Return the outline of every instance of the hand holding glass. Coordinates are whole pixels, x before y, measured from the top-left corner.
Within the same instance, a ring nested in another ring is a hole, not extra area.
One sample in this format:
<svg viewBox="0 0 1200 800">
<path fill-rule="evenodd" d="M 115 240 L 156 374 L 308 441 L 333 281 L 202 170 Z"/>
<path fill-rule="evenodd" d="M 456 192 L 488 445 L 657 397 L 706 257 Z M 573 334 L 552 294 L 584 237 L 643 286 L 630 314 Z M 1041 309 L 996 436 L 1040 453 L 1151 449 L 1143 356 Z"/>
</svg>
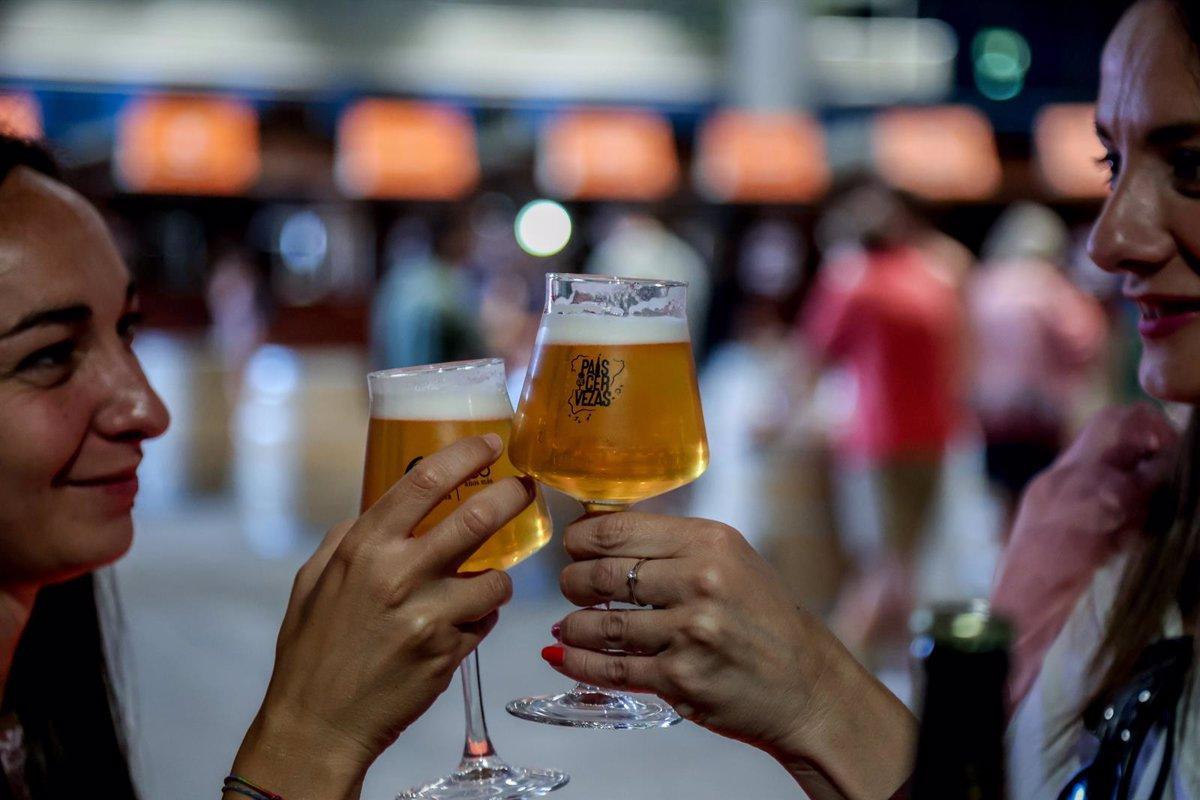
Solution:
<svg viewBox="0 0 1200 800">
<path fill-rule="evenodd" d="M 467 436 L 496 433 L 508 447 L 512 410 L 506 389 L 503 361 L 492 359 L 400 369 L 373 373 L 368 377 L 371 407 L 362 502 L 363 510 L 369 507 L 424 457 Z M 462 761 L 452 774 L 430 784 L 403 792 L 397 800 L 519 800 L 543 795 L 568 783 L 568 776 L 558 771 L 512 767 L 497 756 L 488 735 L 482 704 L 477 652 L 472 652 L 460 667 L 466 711 L 466 740 Z M 550 520 L 540 495 L 528 508 L 494 534 L 458 571 L 471 572 L 512 567 L 542 547 L 551 536 Z M 429 513 L 413 532 L 420 537 L 455 510 L 465 499 L 501 479 L 518 475 L 505 453 L 490 467 L 462 485 Z"/>
<path fill-rule="evenodd" d="M 686 283 L 566 274 L 549 274 L 546 305 L 514 425 L 509 457 L 518 469 L 582 502 L 588 513 L 613 512 L 688 483 L 700 475 L 708 464 L 708 449 L 686 317 Z M 662 727 L 679 722 L 679 716 L 664 701 L 643 699 L 580 684 L 569 693 L 515 700 L 507 706 L 509 712 L 522 718 L 566 726 L 620 729 Z"/>
</svg>

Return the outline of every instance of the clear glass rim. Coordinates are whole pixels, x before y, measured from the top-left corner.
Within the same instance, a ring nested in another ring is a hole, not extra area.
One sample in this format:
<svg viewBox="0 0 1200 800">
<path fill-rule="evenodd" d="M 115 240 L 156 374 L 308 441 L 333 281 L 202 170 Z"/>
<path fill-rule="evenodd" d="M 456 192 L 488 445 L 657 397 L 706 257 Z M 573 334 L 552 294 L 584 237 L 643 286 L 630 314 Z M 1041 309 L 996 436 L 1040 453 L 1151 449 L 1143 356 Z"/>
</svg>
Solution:
<svg viewBox="0 0 1200 800">
<path fill-rule="evenodd" d="M 368 379 L 373 381 L 414 376 L 454 372 L 497 366 L 504 367 L 505 361 L 501 358 L 485 358 L 479 359 L 458 361 L 388 369 L 375 371 L 368 373 Z"/>
<path fill-rule="evenodd" d="M 566 273 L 552 272 L 547 274 L 547 280 L 558 280 L 568 282 L 585 282 L 605 284 L 620 284 L 669 288 L 682 287 L 688 287 L 688 282 L 653 278 L 626 277 L 609 275 L 597 275 L 577 273 Z"/>
</svg>

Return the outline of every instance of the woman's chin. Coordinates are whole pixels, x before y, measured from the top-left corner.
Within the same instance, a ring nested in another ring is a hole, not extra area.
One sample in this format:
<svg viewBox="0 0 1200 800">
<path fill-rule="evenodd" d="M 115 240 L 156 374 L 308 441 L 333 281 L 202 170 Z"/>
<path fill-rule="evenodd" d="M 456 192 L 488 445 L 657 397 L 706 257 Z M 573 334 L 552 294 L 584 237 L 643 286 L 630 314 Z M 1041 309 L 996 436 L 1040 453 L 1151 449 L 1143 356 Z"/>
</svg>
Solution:
<svg viewBox="0 0 1200 800">
<path fill-rule="evenodd" d="M 58 563 L 53 582 L 61 582 L 112 564 L 128 552 L 133 542 L 133 521 L 127 516 L 122 519 L 110 519 L 101 524 L 82 525 L 59 530 L 69 531 L 56 549 Z"/>
<path fill-rule="evenodd" d="M 1144 357 L 1139 373 L 1140 383 L 1144 391 L 1151 396 L 1162 401 L 1184 403 L 1194 405 L 1200 404 L 1200 371 L 1195 370 L 1194 365 L 1185 365 L 1174 363 L 1170 360 L 1157 360 Z"/>
</svg>

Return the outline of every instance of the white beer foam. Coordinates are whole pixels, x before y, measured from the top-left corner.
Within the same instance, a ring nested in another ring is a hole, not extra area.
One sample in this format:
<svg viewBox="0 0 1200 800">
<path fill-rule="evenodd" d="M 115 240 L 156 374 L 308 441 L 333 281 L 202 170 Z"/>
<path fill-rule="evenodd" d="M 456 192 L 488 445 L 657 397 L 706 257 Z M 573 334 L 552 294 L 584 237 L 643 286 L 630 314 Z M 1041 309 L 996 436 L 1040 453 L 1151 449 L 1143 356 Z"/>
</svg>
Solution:
<svg viewBox="0 0 1200 800">
<path fill-rule="evenodd" d="M 371 416 L 378 419 L 445 421 L 506 419 L 512 416 L 512 408 L 507 392 L 503 366 L 496 368 L 473 369 L 450 372 L 421 372 L 388 376 L 386 372 L 370 375 Z"/>
<path fill-rule="evenodd" d="M 549 314 L 542 318 L 538 339 L 540 344 L 604 344 L 608 345 L 669 343 L 689 341 L 689 332 L 686 320 L 675 317 L 643 317 L 635 316 L 623 317 L 594 314 Z"/>
</svg>

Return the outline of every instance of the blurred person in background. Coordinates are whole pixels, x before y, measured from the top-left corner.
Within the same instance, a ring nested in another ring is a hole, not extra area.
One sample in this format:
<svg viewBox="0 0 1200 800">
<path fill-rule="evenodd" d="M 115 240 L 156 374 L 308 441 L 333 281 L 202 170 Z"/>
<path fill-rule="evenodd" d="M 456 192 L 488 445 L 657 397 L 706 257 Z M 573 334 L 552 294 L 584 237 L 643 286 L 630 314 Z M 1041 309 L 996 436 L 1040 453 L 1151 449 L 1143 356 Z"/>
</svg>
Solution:
<svg viewBox="0 0 1200 800">
<path fill-rule="evenodd" d="M 807 243 L 798 220 L 782 215 L 767 215 L 747 227 L 734 260 L 735 283 L 730 292 L 736 297 L 731 337 L 714 347 L 699 377 L 711 458 L 709 468 L 695 481 L 690 514 L 732 525 L 779 570 L 798 601 L 825 611 L 840 575 L 840 554 L 835 537 L 823 442 L 810 400 L 803 390 L 813 382 L 812 371 L 802 352 L 792 345 L 790 313 L 804 273 Z M 812 523 L 798 530 L 796 520 Z"/>
<path fill-rule="evenodd" d="M 1109 410 L 1097 417 L 1054 465 L 1034 479 L 1023 498 L 993 593 L 993 608 L 1012 619 L 1017 633 L 1010 684 L 1007 789 L 1013 799 L 1183 800 L 1200 797 L 1200 671 L 1196 665 L 1200 602 L 1200 446 L 1200 234 L 1199 215 L 1200 8 L 1180 0 L 1139 0 L 1127 11 L 1105 45 L 1095 122 L 1111 169 L 1111 191 L 1092 230 L 1088 249 L 1098 265 L 1124 278 L 1124 294 L 1138 304 L 1144 352 L 1139 375 L 1147 393 L 1191 407 L 1190 421 L 1181 441 L 1163 415 L 1147 405 Z M 654 690 L 684 715 L 719 733 L 752 743 L 776 758 L 813 798 L 903 798 L 917 734 L 916 720 L 806 610 L 793 607 L 782 585 L 736 532 L 713 522 L 621 513 L 576 522 L 565 542 L 576 562 L 561 575 L 565 595 L 579 606 L 636 596 L 619 578 L 637 563 L 636 599 L 652 607 L 630 612 L 578 610 L 556 626 L 562 644 L 547 648 L 546 659 L 565 675 L 599 685 Z"/>
<path fill-rule="evenodd" d="M 431 231 L 429 249 L 421 248 L 408 237 L 393 240 L 395 253 L 389 255 L 389 265 L 375 293 L 371 311 L 371 359 L 375 368 L 384 369 L 477 358 L 484 355 L 483 337 L 478 324 L 478 283 L 471 271 L 472 233 L 467 216 L 459 207 L 443 209 L 437 216 Z"/>
<path fill-rule="evenodd" d="M 211 321 L 211 339 L 226 378 L 226 389 L 231 403 L 236 398 L 246 364 L 266 338 L 267 325 L 262 294 L 264 283 L 246 248 L 230 243 L 220 247 L 205 287 L 205 296 Z"/>
<path fill-rule="evenodd" d="M 127 758 L 119 690 L 111 666 L 113 604 L 96 596 L 97 572 L 129 549 L 142 443 L 165 432 L 168 413 L 146 378 L 131 346 L 140 317 L 137 290 L 96 209 L 59 180 L 55 165 L 43 149 L 16 139 L 0 137 L 0 697 L 0 796 L 29 800 L 72 797 L 136 798 Z M 455 571 L 484 540 L 532 502 L 532 485 L 514 478 L 485 489 L 421 539 L 410 533 L 443 496 L 497 459 L 503 444 L 497 436 L 465 439 L 427 458 L 358 519 L 335 527 L 297 574 L 277 643 L 274 669 L 263 703 L 244 739 L 225 787 L 225 800 L 256 796 L 357 798 L 368 767 L 445 688 L 459 663 L 495 625 L 498 607 L 512 595 L 509 577 L 497 571 L 457 577 Z"/>
<path fill-rule="evenodd" d="M 967 289 L 973 348 L 973 404 L 985 438 L 987 474 L 1001 497 L 1007 523 L 1011 521 L 1017 498 L 1034 475 L 1051 465 L 1076 426 L 1103 353 L 1108 328 L 1100 303 L 1074 285 L 1064 272 L 1070 236 L 1064 223 L 1051 209 L 1031 203 L 1020 203 L 1009 208 L 995 223 L 983 247 L 981 267 L 970 278 Z"/>
<path fill-rule="evenodd" d="M 873 180 L 851 185 L 831 201 L 823 225 L 842 241 L 831 248 L 802 311 L 800 337 L 816 373 L 831 366 L 845 369 L 853 387 L 848 397 L 845 428 L 834 443 L 839 459 L 847 469 L 866 475 L 877 501 L 882 547 L 875 553 L 861 555 L 857 571 L 843 590 L 832 618 L 834 628 L 853 651 L 866 654 L 873 645 L 904 632 L 911 607 L 916 561 L 938 495 L 943 457 L 963 422 L 963 345 L 965 322 L 955 269 L 934 262 L 916 243 L 925 227 L 897 194 Z"/>
<path fill-rule="evenodd" d="M 651 213 L 630 207 L 610 206 L 600 210 L 596 224 L 599 240 L 587 261 L 586 272 L 591 274 L 681 281 L 688 283 L 687 310 L 692 343 L 705 342 L 712 281 L 708 265 L 695 249 Z"/>
</svg>

